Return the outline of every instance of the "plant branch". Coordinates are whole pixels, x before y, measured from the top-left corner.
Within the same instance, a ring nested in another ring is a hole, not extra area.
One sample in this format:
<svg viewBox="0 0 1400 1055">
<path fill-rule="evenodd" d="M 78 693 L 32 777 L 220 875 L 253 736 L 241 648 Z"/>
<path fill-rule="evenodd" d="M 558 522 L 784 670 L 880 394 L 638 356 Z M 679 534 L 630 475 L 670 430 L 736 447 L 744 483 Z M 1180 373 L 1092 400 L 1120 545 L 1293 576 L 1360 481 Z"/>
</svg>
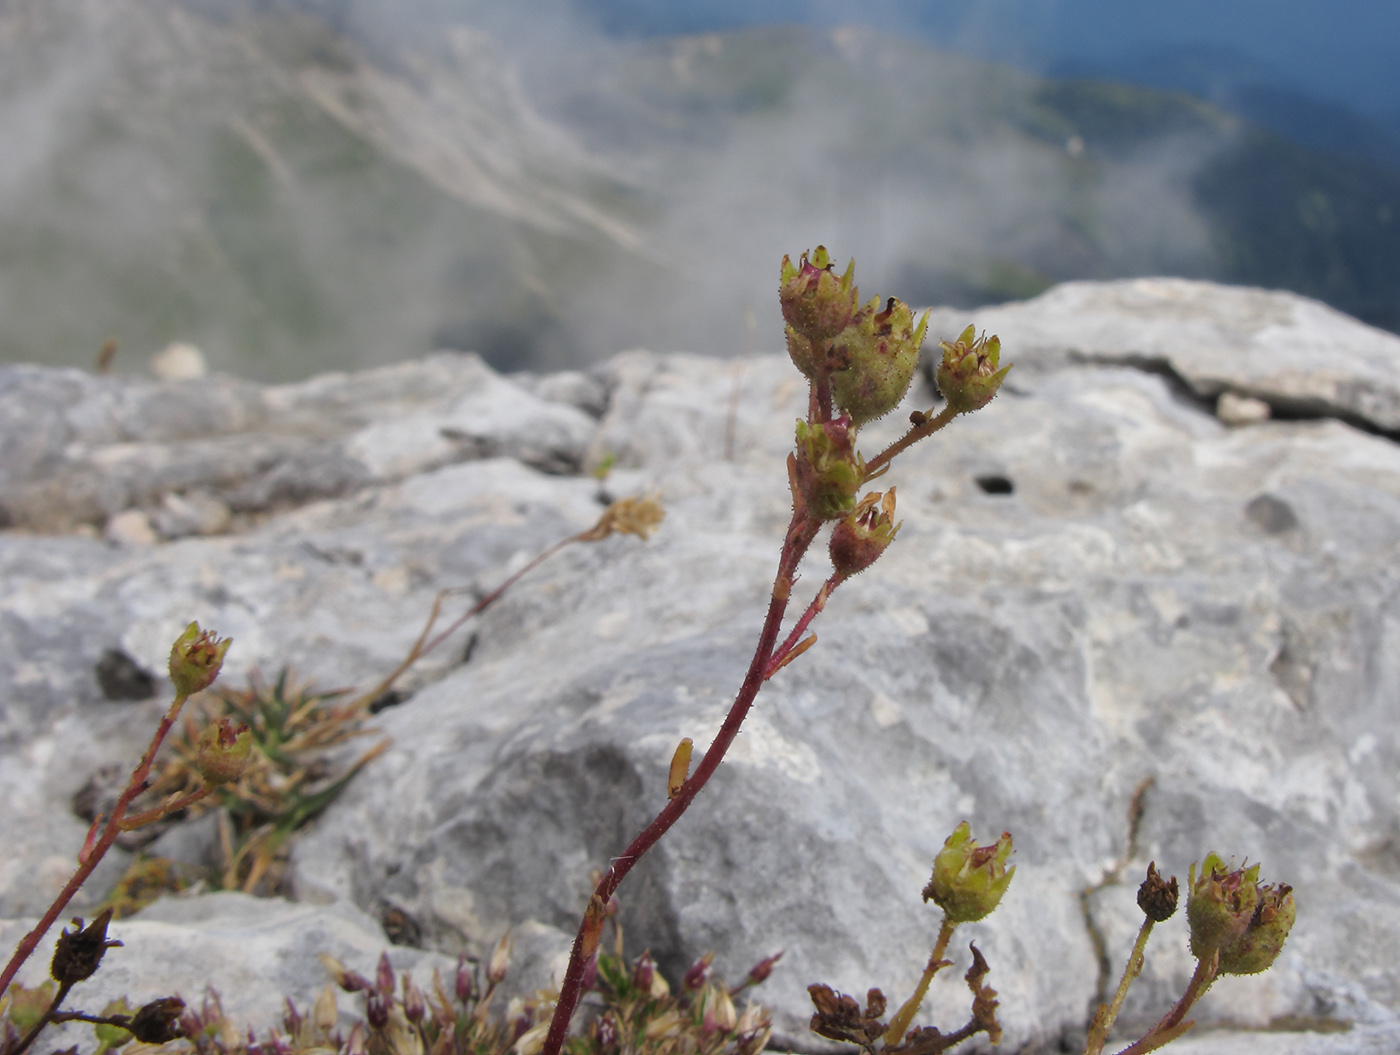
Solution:
<svg viewBox="0 0 1400 1055">
<path fill-rule="evenodd" d="M 866 463 L 865 480 L 870 480 L 881 471 L 896 456 L 909 447 L 944 427 L 956 417 L 959 412 L 950 405 L 945 405 L 944 409 L 932 417 L 921 413 L 917 413 L 917 420 L 911 415 L 912 426 L 906 434 Z"/>
<path fill-rule="evenodd" d="M 84 845 L 78 867 L 38 923 L 21 941 L 0 976 L 0 993 L 7 991 L 16 974 L 112 845 L 122 830 L 122 821 L 131 803 L 145 788 L 155 756 L 187 699 L 186 695 L 177 695 L 161 720 L 146 751 L 113 809 L 100 838 L 92 846 Z M 100 823 L 100 818 L 93 825 L 94 831 Z"/>
<path fill-rule="evenodd" d="M 893 1018 L 883 1037 L 886 1048 L 891 1048 L 901 1043 L 927 992 L 933 978 L 942 967 L 950 965 L 943 957 L 958 923 L 948 921 L 946 914 L 942 922 L 936 943 L 924 972 L 913 994 Z"/>
<path fill-rule="evenodd" d="M 675 795 L 611 865 L 598 882 L 573 945 L 559 997 L 541 1055 L 559 1055 L 581 992 L 585 966 L 596 951 L 608 902 L 632 867 L 677 821 L 717 769 L 734 740 L 765 678 L 786 609 L 796 569 L 818 532 L 821 524 L 797 511 L 790 522 L 773 587 L 769 608 L 751 663 L 725 721 L 697 767 Z"/>
<path fill-rule="evenodd" d="M 213 791 L 209 785 L 205 785 L 184 795 L 175 797 L 160 805 L 144 812 L 126 817 L 121 821 L 121 830 L 125 832 L 134 830 L 161 819 L 168 815 L 184 809 L 208 796 Z"/>
<path fill-rule="evenodd" d="M 775 649 L 764 676 L 765 681 L 771 678 L 783 665 L 798 644 L 803 634 L 816 615 L 823 611 L 826 603 L 834 589 L 845 579 L 837 573 L 833 573 L 823 586 L 782 644 Z"/>
<path fill-rule="evenodd" d="M 1111 1003 L 1105 1007 L 1101 1007 L 1093 1022 L 1084 1055 L 1099 1055 L 1107 1041 L 1109 1033 L 1120 1012 L 1131 984 L 1140 974 L 1144 961 L 1144 950 L 1155 922 L 1150 916 L 1145 918 Z"/>
<path fill-rule="evenodd" d="M 1121 1051 L 1117 1055 L 1147 1055 L 1182 1035 L 1194 1023 L 1182 1021 L 1190 1008 L 1209 988 L 1215 979 L 1218 966 L 1218 952 L 1198 960 L 1196 969 L 1184 994 L 1161 1021 L 1139 1040 Z"/>
</svg>

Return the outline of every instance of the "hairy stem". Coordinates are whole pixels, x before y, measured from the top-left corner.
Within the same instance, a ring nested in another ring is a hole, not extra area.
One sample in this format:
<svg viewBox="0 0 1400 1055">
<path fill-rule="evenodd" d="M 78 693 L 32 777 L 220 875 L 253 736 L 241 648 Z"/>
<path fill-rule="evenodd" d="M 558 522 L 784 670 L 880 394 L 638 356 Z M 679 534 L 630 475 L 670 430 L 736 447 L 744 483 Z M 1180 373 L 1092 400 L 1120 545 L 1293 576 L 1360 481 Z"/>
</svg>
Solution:
<svg viewBox="0 0 1400 1055">
<path fill-rule="evenodd" d="M 832 592 L 845 579 L 837 573 L 833 573 L 823 586 L 782 644 L 775 649 L 764 675 L 764 680 L 771 678 L 783 664 L 785 659 L 797 645 L 810 623 L 823 609 Z"/>
<path fill-rule="evenodd" d="M 61 983 L 47 1011 L 15 1046 L 7 1051 L 5 1055 L 22 1055 L 30 1046 L 44 1028 L 58 1017 L 58 1009 L 72 989 L 72 982 Z"/>
<path fill-rule="evenodd" d="M 1198 960 L 1196 969 L 1184 994 L 1162 1020 L 1138 1041 L 1121 1051 L 1117 1055 L 1145 1055 L 1160 1048 L 1178 1037 L 1190 1027 L 1191 1022 L 1182 1022 L 1186 1014 L 1193 1005 L 1209 988 L 1215 979 L 1218 963 L 1218 953 Z"/>
<path fill-rule="evenodd" d="M 944 427 L 956 417 L 958 412 L 949 405 L 945 405 L 944 409 L 936 415 L 931 417 L 921 415 L 922 420 L 912 426 L 906 434 L 866 463 L 865 479 L 870 480 L 896 456 L 909 447 Z"/>
<path fill-rule="evenodd" d="M 927 965 L 914 993 L 893 1018 L 883 1037 L 886 1049 L 901 1043 L 928 990 L 933 978 L 942 967 L 947 965 L 944 955 L 957 925 L 945 915 L 933 950 Z"/>
<path fill-rule="evenodd" d="M 1099 1055 L 1105 1044 L 1110 1031 L 1120 1012 L 1132 982 L 1139 976 L 1143 965 L 1145 947 L 1154 925 L 1152 917 L 1146 917 L 1142 925 L 1112 1001 L 1107 1007 L 1100 1010 L 1091 1029 L 1084 1055 Z"/>
<path fill-rule="evenodd" d="M 122 830 L 122 820 L 131 803 L 147 786 L 147 781 L 155 756 L 188 697 L 180 695 L 175 698 L 158 726 L 146 751 L 117 802 L 100 838 L 85 854 L 68 882 L 36 925 L 21 941 L 0 976 L 0 993 L 5 992 L 18 971 L 113 844 Z"/>
<path fill-rule="evenodd" d="M 766 617 L 753 658 L 735 700 L 721 728 L 695 770 L 670 801 L 611 865 L 598 883 L 576 937 L 549 1030 L 540 1055 L 559 1055 L 574 1011 L 581 994 L 585 966 L 596 950 L 605 906 L 632 867 L 679 819 L 719 766 L 737 734 L 763 682 L 771 660 L 797 568 L 820 527 L 819 522 L 795 513 L 788 529 Z"/>
<path fill-rule="evenodd" d="M 121 831 L 132 831 L 184 809 L 208 796 L 212 790 L 211 786 L 205 785 L 185 795 L 174 797 L 161 805 L 141 813 L 125 817 L 121 823 Z"/>
</svg>

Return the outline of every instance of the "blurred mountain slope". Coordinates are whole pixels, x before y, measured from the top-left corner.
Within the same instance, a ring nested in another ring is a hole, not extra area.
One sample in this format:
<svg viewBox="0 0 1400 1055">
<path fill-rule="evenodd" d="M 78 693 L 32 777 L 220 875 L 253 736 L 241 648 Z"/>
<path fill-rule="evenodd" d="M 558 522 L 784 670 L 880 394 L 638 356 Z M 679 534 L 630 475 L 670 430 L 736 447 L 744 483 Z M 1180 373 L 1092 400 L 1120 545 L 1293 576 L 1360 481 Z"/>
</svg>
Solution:
<svg viewBox="0 0 1400 1055">
<path fill-rule="evenodd" d="M 475 349 L 503 368 L 578 365 L 632 345 L 731 354 L 781 332 L 771 294 L 778 256 L 825 241 L 841 258 L 856 255 L 869 288 L 917 302 L 969 305 L 1032 295 L 1059 280 L 1161 273 L 1290 288 L 1391 327 L 1400 301 L 1400 175 L 1293 145 L 1187 96 L 1093 81 L 1050 80 L 861 29 L 768 28 L 650 41 L 583 40 L 526 62 L 510 39 L 463 26 L 403 39 L 369 40 L 295 7 L 146 0 L 8 0 L 0 11 L 0 359 L 88 364 L 107 335 L 119 337 L 125 370 L 171 339 L 198 342 L 217 368 L 268 380 L 391 361 L 445 346 Z"/>
</svg>

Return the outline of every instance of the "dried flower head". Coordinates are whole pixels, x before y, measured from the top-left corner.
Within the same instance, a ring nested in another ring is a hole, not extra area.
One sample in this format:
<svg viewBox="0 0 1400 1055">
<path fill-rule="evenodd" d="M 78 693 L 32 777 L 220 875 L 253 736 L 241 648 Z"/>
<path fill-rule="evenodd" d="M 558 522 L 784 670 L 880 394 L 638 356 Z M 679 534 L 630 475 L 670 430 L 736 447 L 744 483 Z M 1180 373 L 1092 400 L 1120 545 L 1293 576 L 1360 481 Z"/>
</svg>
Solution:
<svg viewBox="0 0 1400 1055">
<path fill-rule="evenodd" d="M 654 495 L 628 497 L 616 500 L 607 507 L 594 527 L 579 537 L 586 541 L 598 541 L 615 533 L 632 534 L 644 540 L 650 537 L 664 518 L 665 512 L 658 498 Z"/>
<path fill-rule="evenodd" d="M 166 997 L 149 1002 L 138 1009 L 131 1019 L 129 1027 L 133 1037 L 141 1043 L 155 1045 L 164 1044 L 185 1036 L 179 1021 L 185 1009 L 185 1002 L 178 997 Z"/>
<path fill-rule="evenodd" d="M 107 949 L 123 945 L 120 941 L 108 939 L 106 933 L 114 911 L 109 907 L 84 928 L 82 918 L 76 918 L 72 921 L 76 929 L 72 931 L 65 928 L 57 939 L 50 972 L 53 979 L 62 985 L 73 985 L 90 977 L 96 972 Z"/>
<path fill-rule="evenodd" d="M 1140 887 L 1137 896 L 1137 903 L 1146 916 L 1156 922 L 1162 922 L 1170 918 L 1176 910 L 1179 896 L 1178 883 L 1175 876 L 1165 881 L 1155 868 L 1155 862 L 1151 862 L 1148 867 L 1147 875 Z"/>
</svg>

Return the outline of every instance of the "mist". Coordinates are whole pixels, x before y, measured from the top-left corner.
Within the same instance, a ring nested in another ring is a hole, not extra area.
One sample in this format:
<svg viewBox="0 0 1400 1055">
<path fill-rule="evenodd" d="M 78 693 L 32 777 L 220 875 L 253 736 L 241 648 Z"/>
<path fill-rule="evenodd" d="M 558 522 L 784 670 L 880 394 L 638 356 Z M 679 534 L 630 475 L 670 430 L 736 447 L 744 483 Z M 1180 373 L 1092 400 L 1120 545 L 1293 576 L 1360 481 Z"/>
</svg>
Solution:
<svg viewBox="0 0 1400 1055">
<path fill-rule="evenodd" d="M 107 336 L 121 341 L 118 369 L 136 371 L 167 341 L 194 341 L 216 370 L 267 381 L 391 362 L 445 348 L 480 352 L 501 370 L 578 368 L 630 347 L 729 356 L 782 348 L 775 296 L 779 261 L 822 243 L 841 261 L 857 258 L 863 294 L 962 307 L 1033 295 L 1059 280 L 1162 273 L 1221 278 L 1221 229 L 1196 194 L 1198 179 L 1243 142 L 1238 121 L 1182 98 L 1063 84 L 868 28 L 764 27 L 663 39 L 618 35 L 594 4 L 366 0 L 59 0 L 0 8 L 0 131 L 8 145 L 0 173 L 0 358 L 87 366 Z"/>
</svg>

